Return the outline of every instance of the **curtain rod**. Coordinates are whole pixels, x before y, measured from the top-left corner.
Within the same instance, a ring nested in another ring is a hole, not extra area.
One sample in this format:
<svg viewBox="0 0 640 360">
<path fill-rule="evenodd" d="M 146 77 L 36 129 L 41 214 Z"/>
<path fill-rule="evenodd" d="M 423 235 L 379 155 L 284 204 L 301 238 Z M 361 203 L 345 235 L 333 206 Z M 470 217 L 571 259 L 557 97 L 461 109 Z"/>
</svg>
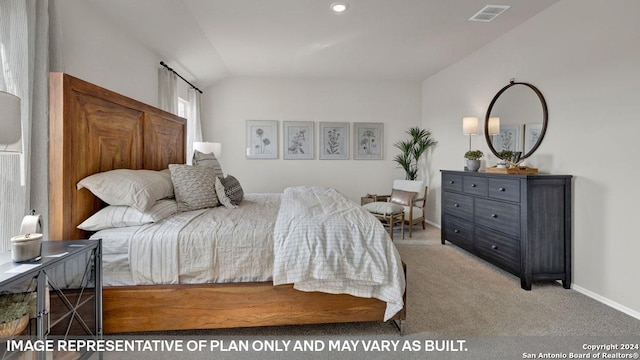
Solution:
<svg viewBox="0 0 640 360">
<path fill-rule="evenodd" d="M 161 65 L 168 69 L 168 70 L 172 72 L 189 85 L 194 89 L 200 93 L 203 94 L 203 91 L 202 91 L 198 88 L 192 84 L 174 70 L 163 62 L 162 60 L 160 63 L 160 65 Z"/>
</svg>

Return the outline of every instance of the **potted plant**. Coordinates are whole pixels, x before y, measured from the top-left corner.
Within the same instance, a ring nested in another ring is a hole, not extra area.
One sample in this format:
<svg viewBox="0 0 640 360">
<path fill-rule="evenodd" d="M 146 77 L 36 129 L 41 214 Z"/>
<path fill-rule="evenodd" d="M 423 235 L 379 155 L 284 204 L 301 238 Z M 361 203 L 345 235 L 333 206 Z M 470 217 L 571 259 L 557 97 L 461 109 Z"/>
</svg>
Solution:
<svg viewBox="0 0 640 360">
<path fill-rule="evenodd" d="M 484 155 L 482 151 L 478 150 L 470 150 L 465 153 L 464 157 L 466 158 L 467 168 L 470 171 L 477 171 L 480 167 L 480 158 Z"/>
<path fill-rule="evenodd" d="M 0 296 L 0 337 L 7 337 L 14 336 L 22 332 L 26 328 L 29 318 L 29 300 L 28 295 L 22 294 L 5 294 Z"/>
<path fill-rule="evenodd" d="M 437 141 L 433 140 L 429 130 L 421 129 L 418 127 L 411 127 L 405 132 L 410 135 L 409 139 L 396 142 L 393 146 L 399 149 L 401 153 L 395 156 L 393 160 L 399 164 L 404 170 L 406 175 L 406 180 L 416 180 L 418 173 L 418 163 L 422 155 L 431 147 L 436 145 Z"/>
</svg>

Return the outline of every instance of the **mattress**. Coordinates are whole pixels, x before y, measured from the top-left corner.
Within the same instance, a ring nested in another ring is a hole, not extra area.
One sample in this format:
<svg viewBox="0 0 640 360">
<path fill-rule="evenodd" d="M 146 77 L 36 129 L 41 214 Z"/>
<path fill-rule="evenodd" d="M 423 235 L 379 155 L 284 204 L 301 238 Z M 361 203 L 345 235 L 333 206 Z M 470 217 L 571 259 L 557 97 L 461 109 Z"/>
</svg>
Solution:
<svg viewBox="0 0 640 360">
<path fill-rule="evenodd" d="M 158 246 L 158 242 L 171 241 L 179 229 L 178 251 L 182 260 L 177 265 L 178 271 L 176 283 L 183 284 L 213 282 L 219 283 L 268 281 L 272 280 L 273 256 L 273 230 L 281 200 L 281 194 L 247 194 L 236 210 L 222 207 L 180 213 L 156 223 L 146 225 L 103 230 L 92 234 L 91 239 L 102 238 L 103 250 L 103 286 L 124 286 L 142 284 L 132 273 L 131 250 L 144 251 L 144 245 L 139 245 L 146 239 Z M 159 271 L 172 266 L 168 263 L 154 262 L 142 257 L 134 257 L 134 266 L 150 267 Z M 143 264 L 135 264 L 140 260 Z"/>
</svg>

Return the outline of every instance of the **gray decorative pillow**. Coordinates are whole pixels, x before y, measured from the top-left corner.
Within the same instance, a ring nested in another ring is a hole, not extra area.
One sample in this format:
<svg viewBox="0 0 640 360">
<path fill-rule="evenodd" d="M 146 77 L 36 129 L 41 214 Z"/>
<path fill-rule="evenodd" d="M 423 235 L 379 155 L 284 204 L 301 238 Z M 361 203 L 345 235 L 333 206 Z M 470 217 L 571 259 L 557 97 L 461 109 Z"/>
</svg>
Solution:
<svg viewBox="0 0 640 360">
<path fill-rule="evenodd" d="M 237 207 L 237 205 L 234 205 L 226 194 L 224 186 L 221 181 L 219 177 L 217 177 L 215 181 L 216 193 L 219 201 L 223 204 L 225 208 L 230 209 L 238 208 Z"/>
<path fill-rule="evenodd" d="M 223 186 L 225 190 L 225 194 L 229 199 L 232 204 L 237 205 L 242 201 L 244 194 L 243 190 L 239 182 L 235 177 L 229 175 L 223 178 L 220 178 L 220 181 Z"/>
<path fill-rule="evenodd" d="M 195 166 L 209 167 L 214 169 L 215 175 L 217 177 L 223 177 L 224 175 L 221 166 L 219 162 L 213 153 L 206 154 L 196 150 L 194 152 L 192 164 Z"/>
<path fill-rule="evenodd" d="M 216 177 L 213 168 L 207 167 L 171 164 L 169 167 L 173 183 L 175 196 L 178 206 L 178 211 L 188 211 L 219 206 L 219 203 L 215 188 L 215 183 Z"/>
</svg>

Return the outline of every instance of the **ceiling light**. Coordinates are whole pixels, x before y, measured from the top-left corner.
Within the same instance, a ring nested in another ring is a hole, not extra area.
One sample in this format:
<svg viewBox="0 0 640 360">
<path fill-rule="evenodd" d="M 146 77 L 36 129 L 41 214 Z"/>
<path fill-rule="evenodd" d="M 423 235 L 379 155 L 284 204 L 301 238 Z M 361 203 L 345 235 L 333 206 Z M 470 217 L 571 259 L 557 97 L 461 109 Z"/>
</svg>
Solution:
<svg viewBox="0 0 640 360">
<path fill-rule="evenodd" d="M 339 13 L 345 12 L 348 8 L 348 4 L 344 2 L 333 2 L 330 7 L 334 12 Z"/>
</svg>

